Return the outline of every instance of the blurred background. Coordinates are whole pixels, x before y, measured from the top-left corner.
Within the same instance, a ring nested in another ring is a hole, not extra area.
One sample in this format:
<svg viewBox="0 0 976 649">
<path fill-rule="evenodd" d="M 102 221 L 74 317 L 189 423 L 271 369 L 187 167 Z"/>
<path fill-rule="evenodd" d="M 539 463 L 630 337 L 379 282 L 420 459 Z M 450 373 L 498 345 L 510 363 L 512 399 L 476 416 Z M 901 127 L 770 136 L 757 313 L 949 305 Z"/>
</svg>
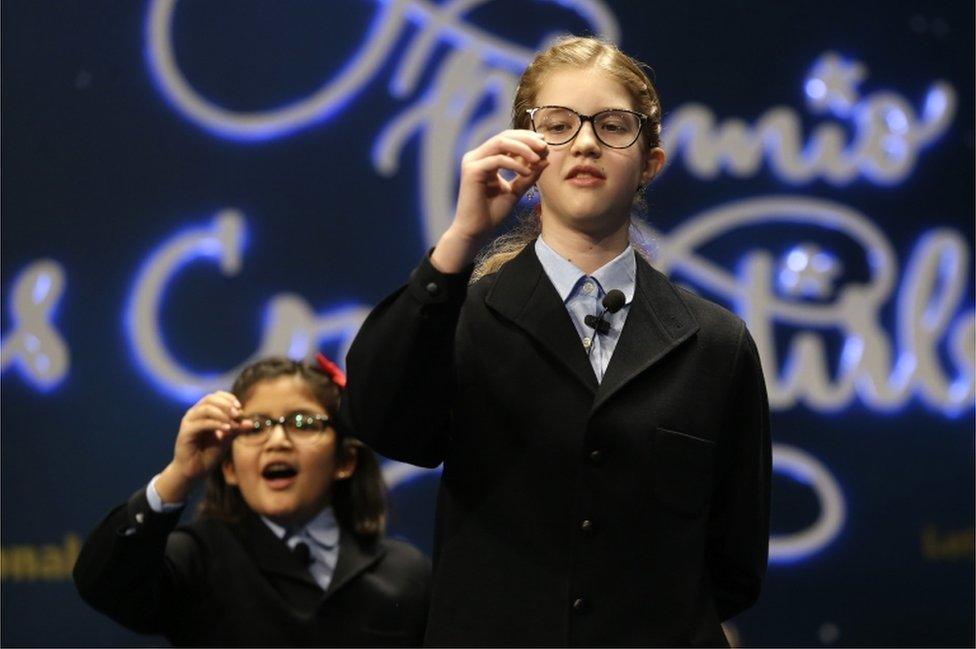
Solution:
<svg viewBox="0 0 976 649">
<path fill-rule="evenodd" d="M 0 329 L 2 452 L 2 643 L 6 645 L 161 645 L 163 639 L 130 634 L 85 606 L 76 595 L 69 573 L 81 541 L 103 515 L 166 466 L 182 412 L 205 391 L 228 386 L 238 367 L 270 352 L 302 357 L 319 348 L 340 360 L 370 307 L 399 285 L 451 219 L 460 154 L 508 125 L 513 88 L 531 54 L 561 32 L 602 35 L 652 66 L 665 109 L 666 170 L 650 189 L 644 233 L 660 270 L 746 318 L 761 350 L 774 417 L 773 533 L 767 582 L 759 604 L 730 624 L 740 643 L 753 646 L 970 645 L 974 643 L 974 122 L 974 9 L 972 1 L 858 1 L 388 0 L 152 2 L 13 0 L 2 3 L 2 325 Z M 394 510 L 392 532 L 430 552 L 437 473 L 386 463 Z"/>
</svg>

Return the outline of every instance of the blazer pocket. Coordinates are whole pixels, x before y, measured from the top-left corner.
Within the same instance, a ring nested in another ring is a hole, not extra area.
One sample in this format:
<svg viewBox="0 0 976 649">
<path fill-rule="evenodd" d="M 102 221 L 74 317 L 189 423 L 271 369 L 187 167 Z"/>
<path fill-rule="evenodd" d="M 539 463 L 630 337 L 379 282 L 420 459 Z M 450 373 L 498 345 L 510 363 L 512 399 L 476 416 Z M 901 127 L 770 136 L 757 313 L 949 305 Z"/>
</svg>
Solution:
<svg viewBox="0 0 976 649">
<path fill-rule="evenodd" d="M 715 442 L 659 427 L 655 431 L 653 442 L 654 496 L 669 507 L 689 516 L 694 516 L 700 513 L 711 492 L 715 449 Z"/>
</svg>

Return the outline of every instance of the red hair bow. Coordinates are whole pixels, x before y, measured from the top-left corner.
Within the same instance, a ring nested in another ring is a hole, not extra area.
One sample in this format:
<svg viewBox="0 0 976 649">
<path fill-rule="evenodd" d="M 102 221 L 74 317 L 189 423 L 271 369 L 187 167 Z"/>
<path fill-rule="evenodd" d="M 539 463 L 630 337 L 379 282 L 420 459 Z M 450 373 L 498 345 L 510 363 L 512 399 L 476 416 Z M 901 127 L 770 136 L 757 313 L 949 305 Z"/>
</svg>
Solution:
<svg viewBox="0 0 976 649">
<path fill-rule="evenodd" d="M 321 369 L 330 379 L 333 383 L 341 389 L 344 389 L 346 385 L 346 375 L 339 367 L 319 351 L 315 357 L 318 364 Z"/>
</svg>

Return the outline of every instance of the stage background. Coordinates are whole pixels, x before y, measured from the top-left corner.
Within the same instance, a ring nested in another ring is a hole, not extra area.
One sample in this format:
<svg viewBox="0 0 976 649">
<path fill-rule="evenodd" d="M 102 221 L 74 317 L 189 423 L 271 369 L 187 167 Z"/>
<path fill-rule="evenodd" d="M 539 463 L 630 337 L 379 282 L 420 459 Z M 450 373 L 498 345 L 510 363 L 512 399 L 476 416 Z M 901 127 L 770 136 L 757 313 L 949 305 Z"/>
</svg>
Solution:
<svg viewBox="0 0 976 649">
<path fill-rule="evenodd" d="M 205 390 L 226 386 L 238 366 L 270 351 L 303 356 L 318 347 L 340 358 L 368 309 L 402 282 L 451 217 L 458 157 L 507 121 L 513 85 L 531 53 L 560 31 L 602 34 L 653 66 L 664 105 L 669 167 L 650 189 L 647 234 L 662 269 L 687 286 L 743 314 L 760 343 L 773 409 L 775 465 L 771 562 L 762 598 L 732 626 L 747 645 L 973 645 L 974 595 L 973 3 L 969 2 L 764 1 L 742 2 L 358 0 L 188 3 L 20 0 L 2 4 L 2 644 L 153 645 L 164 641 L 128 633 L 82 604 L 69 578 L 79 542 L 98 520 L 167 463 L 182 411 Z M 436 474 L 388 464 L 395 508 L 392 530 L 430 552 Z"/>
</svg>

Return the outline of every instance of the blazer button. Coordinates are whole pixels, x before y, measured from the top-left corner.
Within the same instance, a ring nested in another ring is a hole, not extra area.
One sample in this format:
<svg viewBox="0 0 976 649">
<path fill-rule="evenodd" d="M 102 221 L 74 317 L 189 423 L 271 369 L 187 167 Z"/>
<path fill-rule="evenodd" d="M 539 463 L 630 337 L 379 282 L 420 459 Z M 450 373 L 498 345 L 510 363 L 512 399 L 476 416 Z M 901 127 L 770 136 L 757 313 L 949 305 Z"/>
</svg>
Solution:
<svg viewBox="0 0 976 649">
<path fill-rule="evenodd" d="M 599 450 L 594 450 L 589 453 L 589 461 L 593 464 L 597 465 L 601 463 L 603 459 L 603 453 Z"/>
<path fill-rule="evenodd" d="M 439 286 L 435 282 L 431 282 L 426 285 L 425 289 L 427 293 L 431 296 L 436 296 L 439 292 Z"/>
<path fill-rule="evenodd" d="M 585 611 L 587 603 L 583 597 L 578 597 L 573 601 L 572 606 L 572 610 L 577 613 L 581 613 Z"/>
<path fill-rule="evenodd" d="M 580 530 L 585 533 L 589 533 L 593 531 L 593 526 L 594 528 L 593 522 L 589 519 L 584 519 L 580 524 Z"/>
</svg>

